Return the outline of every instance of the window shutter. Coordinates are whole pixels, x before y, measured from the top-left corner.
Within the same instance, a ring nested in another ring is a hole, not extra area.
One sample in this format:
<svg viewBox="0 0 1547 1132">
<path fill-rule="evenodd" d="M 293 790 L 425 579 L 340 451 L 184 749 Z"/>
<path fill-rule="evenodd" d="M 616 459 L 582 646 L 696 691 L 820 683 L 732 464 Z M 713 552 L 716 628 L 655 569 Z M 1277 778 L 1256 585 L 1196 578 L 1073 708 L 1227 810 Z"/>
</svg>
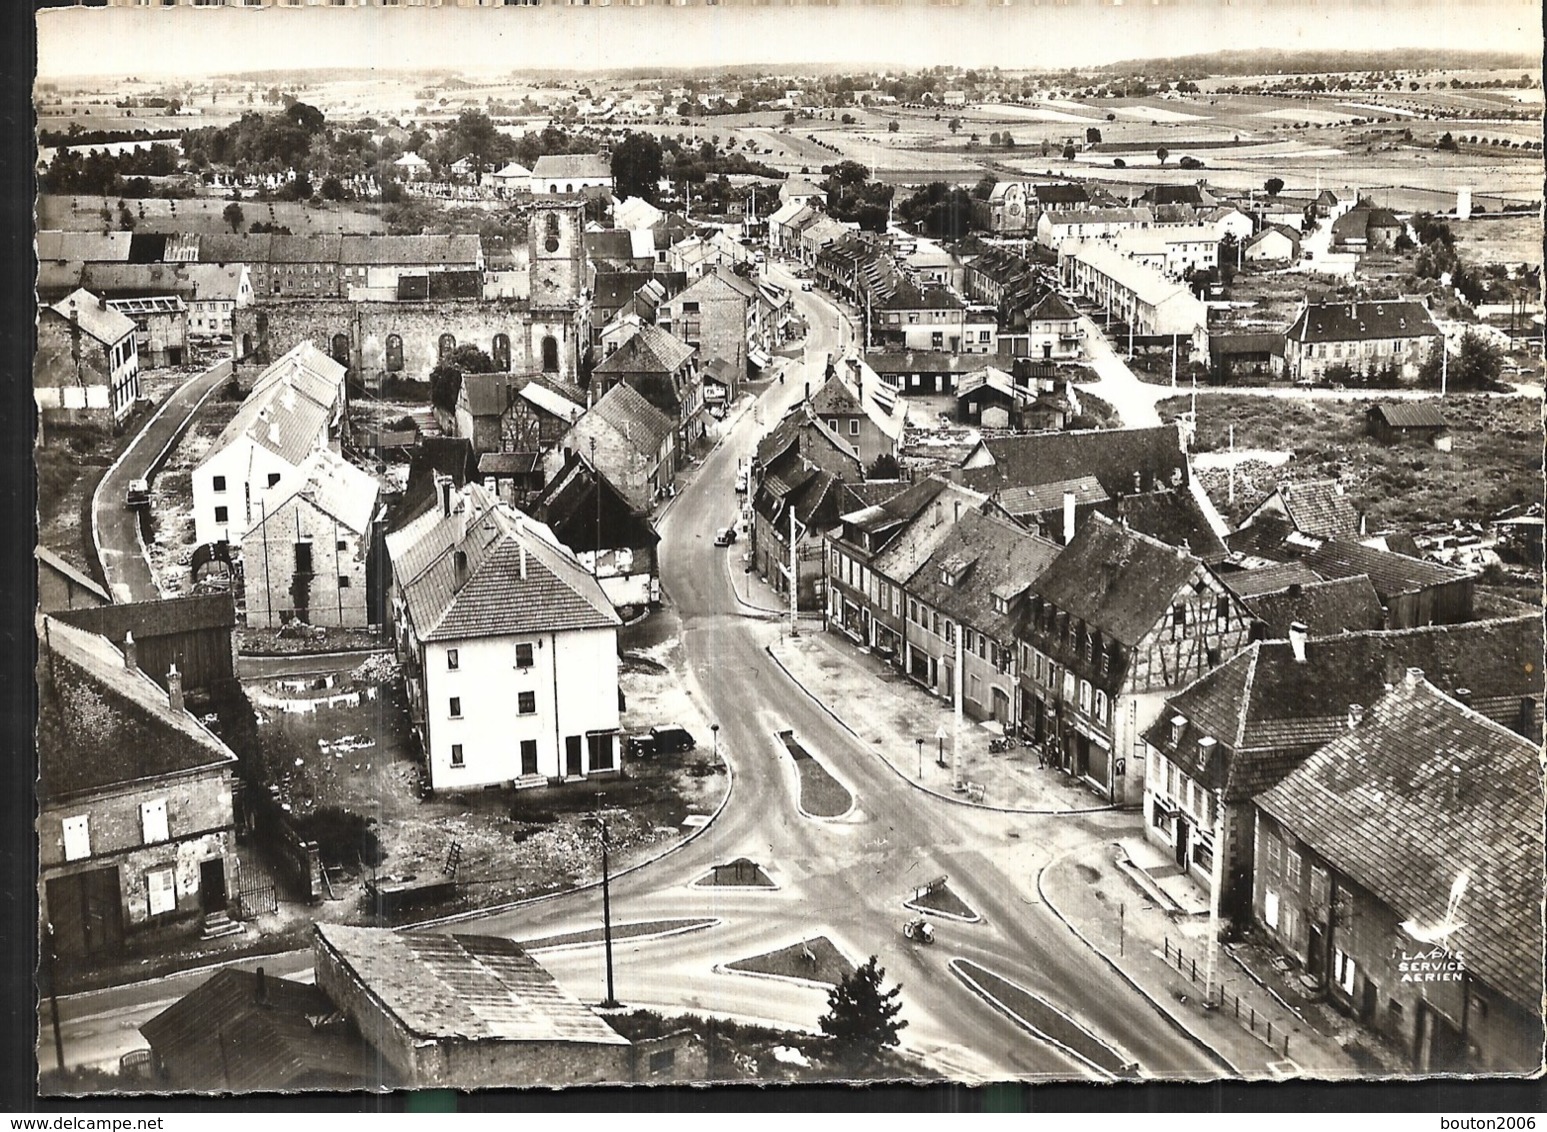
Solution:
<svg viewBox="0 0 1547 1132">
<path fill-rule="evenodd" d="M 71 861 L 83 859 L 90 856 L 89 816 L 83 815 L 63 819 L 64 858 Z"/>
<path fill-rule="evenodd" d="M 147 889 L 150 915 L 154 916 L 174 911 L 176 906 L 175 873 L 173 869 L 168 868 L 147 873 Z"/>
<path fill-rule="evenodd" d="M 169 836 L 166 805 L 166 798 L 141 803 L 141 813 L 142 833 L 143 843 L 148 845 L 168 840 Z"/>
</svg>

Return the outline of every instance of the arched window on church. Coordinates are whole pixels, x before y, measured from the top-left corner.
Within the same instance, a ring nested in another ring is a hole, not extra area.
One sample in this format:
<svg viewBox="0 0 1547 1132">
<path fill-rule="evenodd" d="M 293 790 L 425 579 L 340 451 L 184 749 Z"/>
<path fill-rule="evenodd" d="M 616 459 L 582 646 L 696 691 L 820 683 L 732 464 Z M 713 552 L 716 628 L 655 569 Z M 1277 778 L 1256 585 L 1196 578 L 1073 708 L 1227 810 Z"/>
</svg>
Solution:
<svg viewBox="0 0 1547 1132">
<path fill-rule="evenodd" d="M 495 370 L 499 372 L 509 372 L 511 367 L 511 345 L 509 336 L 504 333 L 498 333 L 493 338 L 491 354 Z"/>
<path fill-rule="evenodd" d="M 399 334 L 390 334 L 386 341 L 386 368 L 388 372 L 400 372 L 404 369 L 403 346 L 403 340 Z"/>
<path fill-rule="evenodd" d="M 544 247 L 548 253 L 558 252 L 560 245 L 560 238 L 559 219 L 557 214 L 549 211 L 545 216 L 545 238 Z"/>
<path fill-rule="evenodd" d="M 339 333 L 332 336 L 330 355 L 337 362 L 347 367 L 350 360 L 349 340 L 347 334 Z"/>
<path fill-rule="evenodd" d="M 559 369 L 559 349 L 557 340 L 551 335 L 547 335 L 542 340 L 541 346 L 542 362 L 542 369 L 544 373 L 557 373 Z"/>
<path fill-rule="evenodd" d="M 456 348 L 456 339 L 449 333 L 444 333 L 439 336 L 438 349 L 438 358 L 441 363 L 449 362 Z"/>
</svg>

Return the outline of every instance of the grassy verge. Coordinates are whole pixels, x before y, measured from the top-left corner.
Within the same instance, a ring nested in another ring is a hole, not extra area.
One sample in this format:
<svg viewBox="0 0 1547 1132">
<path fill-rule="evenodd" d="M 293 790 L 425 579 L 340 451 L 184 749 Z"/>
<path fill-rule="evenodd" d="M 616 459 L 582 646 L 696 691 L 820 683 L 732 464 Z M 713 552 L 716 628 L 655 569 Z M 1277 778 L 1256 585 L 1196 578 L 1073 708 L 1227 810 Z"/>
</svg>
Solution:
<svg viewBox="0 0 1547 1132">
<path fill-rule="evenodd" d="M 1506 507 L 1540 499 L 1542 464 L 1541 405 L 1534 399 L 1456 393 L 1444 399 L 1442 407 L 1452 432 L 1452 450 L 1446 453 L 1418 443 L 1381 444 L 1366 434 L 1366 402 L 1213 394 L 1199 398 L 1199 423 L 1195 451 L 1215 451 L 1227 448 L 1229 427 L 1233 425 L 1236 448 L 1290 451 L 1293 459 L 1279 472 L 1279 478 L 1339 478 L 1368 518 L 1372 529 L 1412 529 L 1437 520 L 1489 518 Z M 1163 399 L 1156 407 L 1163 420 L 1172 420 L 1190 407 L 1188 397 Z"/>
<path fill-rule="evenodd" d="M 928 890 L 923 895 L 907 902 L 910 908 L 937 912 L 943 914 L 969 920 L 976 917 L 977 913 L 946 885 Z"/>
<path fill-rule="evenodd" d="M 808 814 L 817 817 L 837 817 L 847 812 L 853 805 L 852 795 L 791 735 L 784 735 L 783 740 L 795 763 L 799 778 L 800 792 L 799 799 L 801 808 Z"/>
<path fill-rule="evenodd" d="M 1103 1071 L 1113 1075 L 1130 1075 L 1125 1069 L 1125 1059 L 1110 1047 L 1096 1039 L 1041 998 L 969 961 L 960 960 L 952 966 L 958 977 L 968 978 L 991 997 L 990 1004 L 1010 1016 L 1014 1021 L 1074 1052 Z"/>
<path fill-rule="evenodd" d="M 825 936 L 817 936 L 772 952 L 727 964 L 729 970 L 809 980 L 836 986 L 853 973 L 854 967 Z"/>
<path fill-rule="evenodd" d="M 709 919 L 675 919 L 615 924 L 611 927 L 614 941 L 698 930 L 713 925 L 716 921 Z M 597 928 L 534 939 L 516 941 L 529 951 L 568 946 L 601 943 L 605 941 L 605 930 L 601 926 Z"/>
</svg>

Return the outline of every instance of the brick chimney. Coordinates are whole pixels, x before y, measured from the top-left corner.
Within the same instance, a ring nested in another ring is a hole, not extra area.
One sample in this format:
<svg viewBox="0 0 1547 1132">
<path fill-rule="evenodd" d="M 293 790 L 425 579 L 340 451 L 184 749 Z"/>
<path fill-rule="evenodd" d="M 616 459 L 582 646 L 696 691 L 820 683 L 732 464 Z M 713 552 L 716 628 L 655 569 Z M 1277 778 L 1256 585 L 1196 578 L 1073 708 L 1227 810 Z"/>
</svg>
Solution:
<svg viewBox="0 0 1547 1132">
<path fill-rule="evenodd" d="M 1362 705 L 1356 704 L 1350 704 L 1348 708 L 1347 717 L 1347 725 L 1349 730 L 1354 730 L 1362 723 L 1365 713 L 1365 709 Z"/>
<path fill-rule="evenodd" d="M 1403 680 L 1404 687 L 1410 689 L 1415 688 L 1425 679 L 1425 674 L 1423 669 L 1415 667 L 1408 667 L 1405 672 Z"/>
<path fill-rule="evenodd" d="M 169 705 L 174 712 L 184 711 L 183 677 L 174 663 L 170 668 L 167 675 Z"/>
<path fill-rule="evenodd" d="M 131 630 L 125 634 L 122 650 L 126 669 L 138 669 L 137 652 L 137 646 Z"/>
<path fill-rule="evenodd" d="M 1065 545 L 1069 544 L 1075 535 L 1076 517 L 1076 497 L 1074 491 L 1065 491 L 1063 495 L 1063 541 Z"/>
<path fill-rule="evenodd" d="M 1308 632 L 1307 626 L 1302 622 L 1296 621 L 1289 626 L 1289 640 L 1296 663 L 1306 663 L 1306 647 Z"/>
<path fill-rule="evenodd" d="M 260 965 L 255 971 L 254 996 L 255 1003 L 262 1005 L 267 1004 L 268 998 L 265 969 Z"/>
</svg>

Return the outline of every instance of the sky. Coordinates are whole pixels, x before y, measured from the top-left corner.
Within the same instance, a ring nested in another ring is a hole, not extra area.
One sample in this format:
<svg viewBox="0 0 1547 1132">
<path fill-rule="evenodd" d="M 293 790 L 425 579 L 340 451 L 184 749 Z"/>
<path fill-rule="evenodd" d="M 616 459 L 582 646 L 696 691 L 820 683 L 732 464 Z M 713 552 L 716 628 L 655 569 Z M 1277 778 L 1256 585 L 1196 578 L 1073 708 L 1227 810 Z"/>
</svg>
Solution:
<svg viewBox="0 0 1547 1132">
<path fill-rule="evenodd" d="M 942 64 L 1016 69 L 1087 66 L 1127 59 L 1260 47 L 1302 49 L 1428 46 L 1541 53 L 1541 8 L 1528 0 L 1267 0 L 1230 4 L 1224 0 L 1185 0 L 1177 7 L 1078 7 L 718 7 L 443 9 L 194 9 L 64 8 L 38 13 L 38 74 L 43 80 L 72 76 L 186 77 L 254 70 L 310 68 L 604 69 L 647 67 L 822 63 L 918 67 Z"/>
</svg>

